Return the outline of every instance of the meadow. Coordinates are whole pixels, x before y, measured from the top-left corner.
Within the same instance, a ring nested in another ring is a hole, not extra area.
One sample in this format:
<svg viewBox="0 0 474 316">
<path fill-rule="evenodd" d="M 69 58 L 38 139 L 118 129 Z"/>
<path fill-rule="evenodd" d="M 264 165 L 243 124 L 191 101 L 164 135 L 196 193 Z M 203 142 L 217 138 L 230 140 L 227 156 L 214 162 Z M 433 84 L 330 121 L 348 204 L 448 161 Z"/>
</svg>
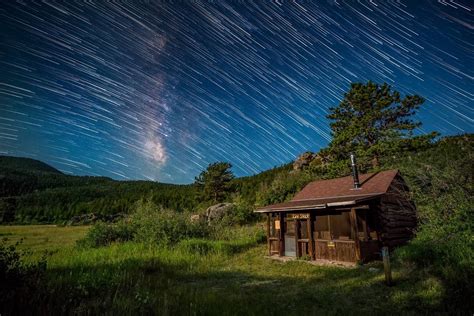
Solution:
<svg viewBox="0 0 474 316">
<path fill-rule="evenodd" d="M 40 174 L 6 176 L 0 184 L 7 196 L 0 200 L 0 216 L 7 225 L 0 226 L 0 248 L 0 314 L 80 314 L 239 315 L 306 314 L 330 315 L 349 314 L 452 314 L 471 315 L 474 311 L 473 288 L 474 272 L 473 155 L 473 136 L 467 135 L 442 139 L 428 148 L 385 157 L 382 161 L 383 169 L 399 169 L 411 190 L 411 195 L 417 207 L 419 223 L 415 238 L 407 245 L 396 250 L 392 256 L 394 286 L 385 286 L 382 264 L 377 262 L 351 268 L 313 265 L 304 260 L 282 262 L 266 258 L 265 237 L 260 220 L 253 212 L 256 206 L 286 201 L 311 180 L 332 178 L 345 174 L 343 162 L 322 165 L 315 158 L 315 164 L 293 173 L 285 165 L 251 177 L 233 179 L 236 191 L 229 194 L 227 201 L 235 203 L 235 210 L 214 224 L 190 222 L 190 214 L 205 210 L 209 202 L 198 202 L 195 186 L 178 186 L 147 183 L 115 183 L 110 180 Z M 118 222 L 99 222 L 92 226 L 65 226 L 67 216 L 83 214 L 106 217 L 119 210 L 127 215 Z M 47 218 L 55 219 L 44 223 L 59 223 L 64 226 L 47 225 L 14 226 L 13 224 L 42 222 Z M 8 196 L 13 184 L 19 184 L 18 196 Z M 37 215 L 24 222 L 29 212 Z M 9 247 L 18 243 L 15 250 Z M 150 194 L 143 193 L 155 188 Z"/>
<path fill-rule="evenodd" d="M 266 257 L 266 247 L 259 237 L 263 228 L 259 224 L 231 228 L 228 234 L 236 237 L 231 241 L 185 240 L 171 247 L 163 247 L 134 242 L 114 243 L 108 246 L 96 248 L 76 247 L 76 241 L 84 236 L 89 228 L 85 226 L 63 227 L 49 226 L 0 226 L 0 236 L 7 239 L 10 244 L 23 240 L 18 246 L 19 251 L 27 250 L 23 259 L 28 262 L 34 262 L 47 253 L 47 267 L 44 275 L 31 296 L 20 305 L 3 307 L 5 314 L 13 313 L 58 314 L 68 313 L 91 314 L 128 314 L 145 313 L 165 315 L 217 315 L 240 314 L 246 315 L 295 314 L 428 314 L 434 312 L 453 312 L 464 307 L 450 305 L 450 298 L 442 281 L 429 273 L 395 263 L 393 273 L 395 285 L 390 287 L 384 284 L 383 269 L 380 262 L 355 267 L 319 266 L 300 260 L 281 262 Z"/>
</svg>

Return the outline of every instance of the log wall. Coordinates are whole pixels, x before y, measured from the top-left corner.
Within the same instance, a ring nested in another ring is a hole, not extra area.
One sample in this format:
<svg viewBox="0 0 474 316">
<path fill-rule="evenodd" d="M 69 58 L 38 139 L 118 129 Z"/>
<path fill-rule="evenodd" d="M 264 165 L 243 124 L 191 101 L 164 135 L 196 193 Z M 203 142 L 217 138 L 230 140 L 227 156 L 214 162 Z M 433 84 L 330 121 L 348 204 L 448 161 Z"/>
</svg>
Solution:
<svg viewBox="0 0 474 316">
<path fill-rule="evenodd" d="M 395 247 L 405 244 L 413 237 L 417 224 L 417 214 L 415 205 L 410 199 L 408 187 L 400 176 L 397 176 L 392 183 L 387 192 L 380 200 L 380 204 L 378 206 L 378 219 L 380 227 L 380 231 L 379 235 L 383 245 L 387 246 L 392 249 Z"/>
</svg>

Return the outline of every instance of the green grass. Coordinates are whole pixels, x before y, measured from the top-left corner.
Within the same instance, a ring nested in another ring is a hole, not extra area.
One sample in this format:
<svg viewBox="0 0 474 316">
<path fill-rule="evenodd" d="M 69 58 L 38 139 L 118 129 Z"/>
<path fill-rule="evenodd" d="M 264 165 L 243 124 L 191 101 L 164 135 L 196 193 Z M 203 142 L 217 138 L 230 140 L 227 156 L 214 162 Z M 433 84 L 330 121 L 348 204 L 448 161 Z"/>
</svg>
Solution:
<svg viewBox="0 0 474 316">
<path fill-rule="evenodd" d="M 61 249 L 73 247 L 78 239 L 83 238 L 89 228 L 88 226 L 69 226 L 59 227 L 55 225 L 19 225 L 17 226 L 0 226 L 0 239 L 7 238 L 9 242 L 13 243 L 20 242 L 19 249 L 31 251 L 30 252 L 35 255 L 43 253 L 45 251 L 57 251 Z"/>
<path fill-rule="evenodd" d="M 15 240 L 23 237 L 25 241 L 21 247 L 31 249 L 34 258 L 44 250 L 53 250 L 48 259 L 46 280 L 29 307 L 37 313 L 133 314 L 137 313 L 211 315 L 241 314 L 246 315 L 289 314 L 414 314 L 447 311 L 463 307 L 447 305 L 447 294 L 443 284 L 440 280 L 421 271 L 407 273 L 406 269 L 394 267 L 395 286 L 387 287 L 383 281 L 383 271 L 380 263 L 374 263 L 368 266 L 349 268 L 313 265 L 303 261 L 281 262 L 265 258 L 266 246 L 252 241 L 249 237 L 254 235 L 256 227 L 236 230 L 237 241 L 228 240 L 214 241 L 203 240 L 185 241 L 172 248 L 149 247 L 138 243 L 113 244 L 104 248 L 82 249 L 74 247 L 74 242 L 85 234 L 88 227 L 22 226 L 0 226 L 0 235 Z M 369 267 L 379 268 L 378 272 L 369 272 Z M 204 247 L 213 251 L 194 251 Z"/>
</svg>

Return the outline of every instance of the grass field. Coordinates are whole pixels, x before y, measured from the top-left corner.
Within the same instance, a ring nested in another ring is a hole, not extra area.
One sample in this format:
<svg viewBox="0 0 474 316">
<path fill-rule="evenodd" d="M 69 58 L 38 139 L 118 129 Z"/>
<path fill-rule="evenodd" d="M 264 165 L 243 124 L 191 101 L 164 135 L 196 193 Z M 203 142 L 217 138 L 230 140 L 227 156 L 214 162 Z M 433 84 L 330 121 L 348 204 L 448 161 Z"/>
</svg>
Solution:
<svg viewBox="0 0 474 316">
<path fill-rule="evenodd" d="M 395 286 L 387 287 L 383 282 L 383 271 L 380 263 L 351 268 L 316 266 L 303 261 L 281 262 L 265 258 L 265 244 L 255 244 L 249 247 L 236 248 L 233 252 L 210 252 L 205 254 L 191 251 L 182 245 L 171 248 L 150 247 L 136 243 L 114 244 L 104 248 L 82 249 L 75 247 L 75 241 L 85 234 L 87 227 L 21 226 L 0 226 L 0 236 L 8 238 L 12 242 L 24 238 L 22 249 L 31 249 L 30 260 L 35 260 L 45 249 L 49 251 L 46 279 L 38 290 L 38 296 L 31 298 L 30 312 L 49 314 L 75 313 L 94 314 L 98 313 L 121 314 L 150 313 L 164 315 L 188 314 L 193 315 L 219 315 L 240 314 L 245 315 L 280 314 L 413 314 L 452 311 L 457 307 L 448 305 L 444 286 L 440 280 L 421 271 L 409 273 L 407 269 L 395 266 L 394 271 Z M 369 267 L 378 268 L 377 272 L 370 271 Z"/>
<path fill-rule="evenodd" d="M 88 226 L 71 226 L 59 227 L 55 225 L 29 225 L 27 226 L 0 226 L 0 238 L 7 238 L 12 243 L 20 242 L 19 249 L 29 250 L 35 256 L 44 252 L 45 251 L 56 251 L 61 249 L 74 247 L 76 241 L 84 236 L 89 228 Z"/>
</svg>

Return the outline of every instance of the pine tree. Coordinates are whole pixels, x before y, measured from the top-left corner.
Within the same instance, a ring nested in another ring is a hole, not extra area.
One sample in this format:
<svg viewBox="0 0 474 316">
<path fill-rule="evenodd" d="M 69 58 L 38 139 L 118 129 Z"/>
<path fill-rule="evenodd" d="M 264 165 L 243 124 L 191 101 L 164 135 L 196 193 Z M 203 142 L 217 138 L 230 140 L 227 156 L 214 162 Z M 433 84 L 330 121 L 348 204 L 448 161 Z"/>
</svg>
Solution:
<svg viewBox="0 0 474 316">
<path fill-rule="evenodd" d="M 361 83 L 353 83 L 350 90 L 345 94 L 341 103 L 336 107 L 330 108 L 330 114 L 326 117 L 331 120 L 330 126 L 332 131 L 333 139 L 329 147 L 329 152 L 334 160 L 347 159 L 349 152 L 357 152 L 359 156 L 369 159 L 373 167 L 377 167 L 381 156 L 395 150 L 402 145 L 406 146 L 407 141 L 415 140 L 418 138 L 413 136 L 413 130 L 421 125 L 421 122 L 414 120 L 413 116 L 424 102 L 423 98 L 417 95 L 407 95 L 403 98 L 386 83 L 380 85 L 370 81 L 365 84 Z M 433 133 L 419 137 L 430 140 L 438 134 Z"/>
<path fill-rule="evenodd" d="M 195 184 L 202 188 L 205 200 L 212 200 L 215 202 L 221 202 L 225 197 L 232 189 L 231 185 L 231 181 L 234 177 L 234 176 L 231 170 L 232 164 L 225 162 L 216 162 L 208 165 L 207 169 L 201 172 L 199 176 L 195 178 Z"/>
</svg>

